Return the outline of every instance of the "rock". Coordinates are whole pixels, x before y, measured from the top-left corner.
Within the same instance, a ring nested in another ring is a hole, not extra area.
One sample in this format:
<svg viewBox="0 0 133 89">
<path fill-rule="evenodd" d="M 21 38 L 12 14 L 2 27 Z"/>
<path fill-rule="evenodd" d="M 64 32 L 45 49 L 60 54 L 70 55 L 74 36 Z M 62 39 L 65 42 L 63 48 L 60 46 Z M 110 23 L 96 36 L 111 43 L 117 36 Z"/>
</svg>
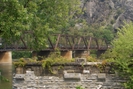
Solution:
<svg viewBox="0 0 133 89">
<path fill-rule="evenodd" d="M 24 79 L 25 75 L 26 74 L 17 74 L 13 77 L 16 79 Z"/>
<path fill-rule="evenodd" d="M 36 79 L 36 77 L 34 73 L 34 71 L 26 71 L 25 78 L 24 77 L 25 81 L 32 81 Z"/>
<path fill-rule="evenodd" d="M 77 63 L 81 63 L 86 62 L 86 58 L 76 58 L 75 61 Z"/>
<path fill-rule="evenodd" d="M 86 74 L 90 74 L 90 71 L 88 70 L 83 70 L 83 73 Z"/>
<path fill-rule="evenodd" d="M 89 24 L 100 24 L 104 23 L 104 25 L 106 25 L 110 24 L 114 26 L 114 28 L 122 27 L 120 26 L 123 25 L 123 21 L 128 21 L 126 22 L 133 21 L 132 16 L 133 18 L 133 0 L 82 0 L 82 5 L 81 5 L 83 9 L 83 13 L 84 13 L 81 17 L 85 19 L 88 23 Z M 113 24 L 112 22 L 113 20 Z"/>
</svg>

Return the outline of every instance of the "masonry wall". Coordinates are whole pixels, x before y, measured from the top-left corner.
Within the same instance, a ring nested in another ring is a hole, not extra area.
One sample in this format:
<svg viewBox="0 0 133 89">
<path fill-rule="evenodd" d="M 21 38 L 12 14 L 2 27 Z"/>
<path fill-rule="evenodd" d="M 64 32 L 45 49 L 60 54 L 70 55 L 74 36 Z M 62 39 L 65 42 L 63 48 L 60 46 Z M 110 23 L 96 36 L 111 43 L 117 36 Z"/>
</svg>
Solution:
<svg viewBox="0 0 133 89">
<path fill-rule="evenodd" d="M 80 86 L 85 89 L 124 89 L 121 83 L 125 82 L 125 80 L 121 78 L 116 74 L 118 73 L 113 72 L 110 66 L 103 67 L 99 66 L 100 62 L 89 62 L 84 64 L 78 63 L 62 64 L 57 64 L 52 66 L 52 70 L 51 73 L 48 69 L 44 69 L 38 64 L 27 64 L 25 67 L 18 70 L 16 69 L 17 70 L 15 76 L 14 74 L 13 83 L 13 89 L 76 89 L 76 87 Z"/>
</svg>

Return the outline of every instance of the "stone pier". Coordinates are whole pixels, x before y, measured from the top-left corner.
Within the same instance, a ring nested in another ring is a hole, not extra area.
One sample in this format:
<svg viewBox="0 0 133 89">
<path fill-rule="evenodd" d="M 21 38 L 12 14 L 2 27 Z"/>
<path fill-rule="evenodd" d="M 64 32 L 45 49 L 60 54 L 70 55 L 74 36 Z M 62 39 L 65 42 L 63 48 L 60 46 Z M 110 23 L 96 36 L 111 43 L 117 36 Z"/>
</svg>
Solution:
<svg viewBox="0 0 133 89">
<path fill-rule="evenodd" d="M 10 51 L 3 51 L 5 52 L 0 52 L 0 63 L 12 63 L 12 52 Z"/>
<path fill-rule="evenodd" d="M 61 56 L 63 56 L 63 57 L 68 59 L 72 59 L 72 51 L 61 51 Z"/>
</svg>

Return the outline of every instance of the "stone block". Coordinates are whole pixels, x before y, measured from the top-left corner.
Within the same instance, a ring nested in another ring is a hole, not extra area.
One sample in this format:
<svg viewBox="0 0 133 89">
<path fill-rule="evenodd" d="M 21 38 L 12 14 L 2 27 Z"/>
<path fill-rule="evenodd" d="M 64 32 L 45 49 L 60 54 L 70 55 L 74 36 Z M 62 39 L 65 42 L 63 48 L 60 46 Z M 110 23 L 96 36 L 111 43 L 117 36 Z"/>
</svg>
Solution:
<svg viewBox="0 0 133 89">
<path fill-rule="evenodd" d="M 98 73 L 98 78 L 101 79 L 105 79 L 106 78 L 106 74 L 104 73 L 100 73 L 99 75 Z"/>
<path fill-rule="evenodd" d="M 88 62 L 84 63 L 84 65 L 93 65 L 102 64 L 102 62 Z"/>
<path fill-rule="evenodd" d="M 90 77 L 86 78 L 89 80 L 97 80 L 97 74 L 91 74 Z"/>
<path fill-rule="evenodd" d="M 92 82 L 94 80 L 80 80 L 83 82 Z"/>
<path fill-rule="evenodd" d="M 64 72 L 64 79 L 79 79 L 80 81 L 81 77 L 81 73 L 67 73 L 65 70 Z"/>
<path fill-rule="evenodd" d="M 105 81 L 106 79 L 106 74 L 104 73 L 99 73 L 97 77 L 99 81 Z"/>
<path fill-rule="evenodd" d="M 86 74 L 90 74 L 90 71 L 88 70 L 83 70 L 83 73 Z"/>
</svg>

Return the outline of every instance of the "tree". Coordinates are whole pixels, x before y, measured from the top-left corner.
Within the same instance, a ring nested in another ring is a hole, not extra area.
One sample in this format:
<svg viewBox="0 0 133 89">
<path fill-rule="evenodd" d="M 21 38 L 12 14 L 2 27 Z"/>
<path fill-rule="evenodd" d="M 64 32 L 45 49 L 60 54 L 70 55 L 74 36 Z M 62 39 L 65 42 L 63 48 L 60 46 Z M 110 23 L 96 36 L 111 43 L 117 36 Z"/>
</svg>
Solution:
<svg viewBox="0 0 133 89">
<path fill-rule="evenodd" d="M 14 41 L 18 40 L 23 33 L 23 32 L 28 31 L 29 31 L 33 32 L 34 38 L 33 38 L 31 43 L 27 43 L 33 46 L 32 47 L 37 48 L 46 45 L 46 38 L 47 37 L 43 36 L 53 32 L 61 29 L 67 25 L 69 19 L 72 18 L 75 13 L 75 6 L 72 5 L 76 5 L 79 0 L 59 0 L 61 1 L 55 0 L 1 0 L 0 3 L 0 35 L 5 41 L 10 43 L 13 41 Z"/>
<path fill-rule="evenodd" d="M 113 48 L 107 51 L 107 53 L 105 53 L 106 58 L 113 59 L 115 60 L 113 61 L 117 66 L 118 67 L 114 70 L 118 69 L 119 74 L 122 75 L 123 78 L 127 78 L 129 80 L 125 83 L 124 84 L 126 88 L 127 89 L 133 89 L 133 67 L 132 69 L 133 63 L 133 24 L 131 21 L 129 24 L 125 24 L 125 26 L 124 26 L 120 29 L 118 30 L 117 37 L 113 40 L 112 45 Z"/>
<path fill-rule="evenodd" d="M 97 38 L 104 39 L 108 42 L 109 45 L 110 43 L 114 38 L 114 34 L 115 34 L 113 31 L 113 27 L 109 25 L 105 26 L 100 26 L 96 24 L 91 25 L 93 26 L 89 26 L 88 31 L 88 32 L 93 34 L 93 36 Z"/>
<path fill-rule="evenodd" d="M 27 58 L 31 58 L 31 56 L 32 56 L 30 51 L 12 51 L 12 59 Z"/>
</svg>

